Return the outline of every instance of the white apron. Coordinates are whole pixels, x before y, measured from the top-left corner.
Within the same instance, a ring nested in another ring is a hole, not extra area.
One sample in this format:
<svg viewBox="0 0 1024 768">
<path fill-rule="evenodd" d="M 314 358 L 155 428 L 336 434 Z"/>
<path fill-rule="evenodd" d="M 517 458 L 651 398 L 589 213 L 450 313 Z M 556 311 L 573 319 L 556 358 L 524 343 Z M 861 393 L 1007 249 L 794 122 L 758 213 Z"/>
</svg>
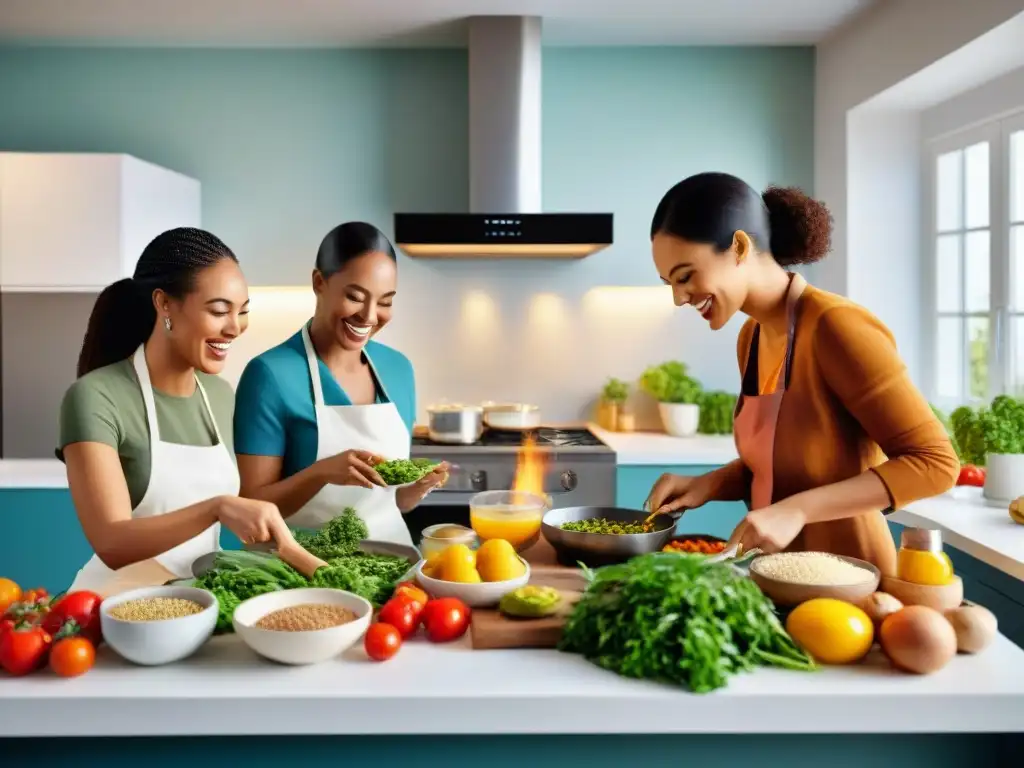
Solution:
<svg viewBox="0 0 1024 768">
<path fill-rule="evenodd" d="M 152 517 L 174 511 L 217 496 L 238 494 L 240 487 L 239 473 L 230 453 L 223 441 L 204 389 L 197 378 L 196 383 L 216 435 L 216 444 L 208 447 L 182 445 L 161 441 L 152 386 L 142 344 L 134 354 L 133 363 L 143 396 L 150 438 L 150 477 L 144 497 L 132 512 L 132 518 Z M 198 557 L 219 549 L 220 524 L 216 523 L 203 532 L 154 559 L 178 578 L 192 577 L 191 566 Z M 115 574 L 95 554 L 78 573 L 70 590 L 100 590 Z"/>
<path fill-rule="evenodd" d="M 351 449 L 368 451 L 387 459 L 409 458 L 412 437 L 393 402 L 368 405 L 329 406 L 325 404 L 318 360 L 308 332 L 308 326 L 303 326 L 302 335 L 311 379 L 318 435 L 317 462 Z M 412 540 L 396 501 L 396 490 L 392 488 L 366 488 L 355 486 L 327 484 L 314 497 L 288 519 L 289 526 L 315 529 L 337 516 L 347 507 L 353 507 L 368 526 L 369 539 L 412 545 Z M 366 357 L 379 387 L 384 387 L 371 361 Z"/>
</svg>

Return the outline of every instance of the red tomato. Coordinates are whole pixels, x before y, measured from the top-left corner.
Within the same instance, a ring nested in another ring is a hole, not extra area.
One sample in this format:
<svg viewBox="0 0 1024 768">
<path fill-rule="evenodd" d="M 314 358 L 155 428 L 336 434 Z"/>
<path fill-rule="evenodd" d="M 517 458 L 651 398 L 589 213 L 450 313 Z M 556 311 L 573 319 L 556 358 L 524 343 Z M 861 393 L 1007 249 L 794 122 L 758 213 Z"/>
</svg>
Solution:
<svg viewBox="0 0 1024 768">
<path fill-rule="evenodd" d="M 404 597 L 419 603 L 421 607 L 425 606 L 429 599 L 426 593 L 418 586 L 411 582 L 402 582 L 395 587 L 394 597 Z"/>
<path fill-rule="evenodd" d="M 90 641 L 82 637 L 67 637 L 56 642 L 51 649 L 49 660 L 50 667 L 59 677 L 74 677 L 83 674 L 93 667 L 95 660 L 95 648 Z"/>
<path fill-rule="evenodd" d="M 962 466 L 956 485 L 963 486 L 983 487 L 986 479 L 986 473 L 985 469 L 969 464 Z"/>
<path fill-rule="evenodd" d="M 397 597 L 390 600 L 382 607 L 378 615 L 378 621 L 392 626 L 399 631 L 404 640 L 414 633 L 418 625 L 422 608 L 418 603 L 401 597 Z"/>
<path fill-rule="evenodd" d="M 377 661 L 384 661 L 393 657 L 398 651 L 402 644 L 402 636 L 398 629 L 386 623 L 375 623 L 369 627 L 364 637 L 364 649 L 370 658 Z"/>
<path fill-rule="evenodd" d="M 423 623 L 429 640 L 433 642 L 447 642 L 455 640 L 463 636 L 469 627 L 471 612 L 469 607 L 456 598 L 439 598 L 428 602 L 423 612 Z"/>
<path fill-rule="evenodd" d="M 72 635 L 79 634 L 94 644 L 99 644 L 101 636 L 99 609 L 102 598 L 97 594 L 87 591 L 77 591 L 63 595 L 53 604 L 43 620 L 42 625 L 47 632 L 55 636 L 63 630 L 64 634 Z"/>
<path fill-rule="evenodd" d="M 45 664 L 51 641 L 50 635 L 38 626 L 18 626 L 0 634 L 0 664 L 10 675 L 25 675 L 37 669 Z"/>
</svg>

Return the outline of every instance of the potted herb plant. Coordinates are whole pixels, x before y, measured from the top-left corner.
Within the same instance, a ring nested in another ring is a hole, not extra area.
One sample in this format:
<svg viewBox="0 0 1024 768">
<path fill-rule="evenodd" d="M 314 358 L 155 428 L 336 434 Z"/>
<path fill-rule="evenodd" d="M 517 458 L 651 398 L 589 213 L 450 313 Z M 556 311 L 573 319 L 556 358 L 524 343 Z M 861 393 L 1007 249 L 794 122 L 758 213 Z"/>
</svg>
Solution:
<svg viewBox="0 0 1024 768">
<path fill-rule="evenodd" d="M 610 431 L 616 431 L 619 427 L 619 423 L 625 403 L 629 395 L 629 385 L 625 382 L 614 377 L 608 379 L 603 389 L 601 399 L 598 408 L 598 424 Z"/>
<path fill-rule="evenodd" d="M 734 413 L 738 396 L 722 391 L 711 391 L 702 393 L 699 398 L 699 423 L 698 430 L 699 434 L 718 435 L 727 435 L 732 433 Z"/>
<path fill-rule="evenodd" d="M 676 361 L 669 361 L 649 368 L 642 375 L 640 381 L 641 389 L 650 395 L 658 402 L 660 415 L 665 430 L 670 436 L 689 437 L 697 434 L 700 418 L 699 400 L 703 390 L 700 383 L 688 375 L 686 364 Z"/>
<path fill-rule="evenodd" d="M 1024 401 L 1005 395 L 995 397 L 989 406 L 975 409 L 963 406 L 954 410 L 950 416 L 954 442 L 964 463 L 987 467 L 983 495 L 992 506 L 1004 506 L 1024 494 Z"/>
</svg>

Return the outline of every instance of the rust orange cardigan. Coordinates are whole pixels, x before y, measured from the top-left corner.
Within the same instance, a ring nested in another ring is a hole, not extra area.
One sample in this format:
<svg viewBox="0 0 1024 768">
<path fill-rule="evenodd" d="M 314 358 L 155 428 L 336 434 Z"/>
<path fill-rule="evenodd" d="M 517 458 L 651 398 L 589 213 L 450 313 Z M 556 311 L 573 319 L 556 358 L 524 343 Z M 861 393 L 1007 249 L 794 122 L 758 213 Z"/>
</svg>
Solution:
<svg viewBox="0 0 1024 768">
<path fill-rule="evenodd" d="M 798 493 L 851 478 L 871 469 L 888 490 L 892 511 L 912 502 L 946 492 L 954 485 L 961 466 L 945 430 L 918 389 L 912 383 L 890 331 L 869 311 L 843 297 L 807 285 L 800 298 L 797 310 L 791 379 L 781 407 L 775 438 L 773 501 L 777 502 Z M 887 575 L 895 574 L 895 546 L 881 510 L 872 510 L 856 517 L 808 525 L 789 549 L 825 551 L 857 557 L 873 562 Z M 741 375 L 746 367 L 755 322 L 751 319 L 741 329 L 737 347 Z"/>
</svg>

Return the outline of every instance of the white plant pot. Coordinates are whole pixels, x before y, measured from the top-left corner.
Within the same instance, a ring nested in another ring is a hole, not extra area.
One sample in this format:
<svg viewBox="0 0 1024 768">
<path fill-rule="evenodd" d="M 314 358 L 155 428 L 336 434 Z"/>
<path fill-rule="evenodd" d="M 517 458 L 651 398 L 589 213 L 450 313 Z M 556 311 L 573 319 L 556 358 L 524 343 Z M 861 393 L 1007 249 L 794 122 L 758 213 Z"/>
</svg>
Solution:
<svg viewBox="0 0 1024 768">
<path fill-rule="evenodd" d="M 1006 506 L 1012 501 L 1024 495 L 1024 454 L 990 454 L 986 458 L 986 478 L 983 494 L 987 502 L 994 506 Z"/>
<path fill-rule="evenodd" d="M 694 404 L 658 403 L 659 410 L 664 429 L 669 435 L 679 437 L 691 437 L 697 434 L 700 413 L 699 406 Z"/>
</svg>

